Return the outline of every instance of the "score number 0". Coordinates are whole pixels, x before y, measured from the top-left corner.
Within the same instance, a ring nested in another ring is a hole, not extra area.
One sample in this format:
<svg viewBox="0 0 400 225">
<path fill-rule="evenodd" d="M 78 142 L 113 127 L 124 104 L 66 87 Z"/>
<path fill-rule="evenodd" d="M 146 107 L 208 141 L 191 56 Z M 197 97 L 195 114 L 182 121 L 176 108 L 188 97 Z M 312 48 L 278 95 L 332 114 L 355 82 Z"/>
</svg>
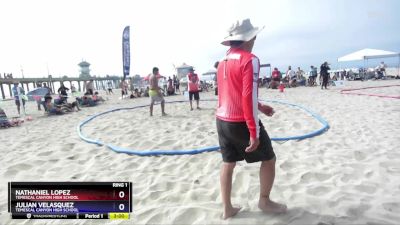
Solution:
<svg viewBox="0 0 400 225">
<path fill-rule="evenodd" d="M 122 200 L 125 196 L 125 192 L 124 191 L 120 191 L 119 194 L 119 196 Z M 123 211 L 125 207 L 124 204 L 120 203 L 122 204 L 119 204 L 119 210 Z"/>
</svg>

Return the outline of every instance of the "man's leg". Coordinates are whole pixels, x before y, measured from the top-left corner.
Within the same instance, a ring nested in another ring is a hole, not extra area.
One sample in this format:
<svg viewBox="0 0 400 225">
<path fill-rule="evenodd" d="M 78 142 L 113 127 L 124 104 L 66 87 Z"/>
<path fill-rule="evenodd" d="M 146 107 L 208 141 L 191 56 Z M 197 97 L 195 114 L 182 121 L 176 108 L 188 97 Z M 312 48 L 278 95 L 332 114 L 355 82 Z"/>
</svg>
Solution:
<svg viewBox="0 0 400 225">
<path fill-rule="evenodd" d="M 26 112 L 26 108 L 25 107 L 26 102 L 23 98 L 22 100 L 24 113 Z"/>
<path fill-rule="evenodd" d="M 235 215 L 240 211 L 240 208 L 235 208 L 232 206 L 231 199 L 232 179 L 233 172 L 236 164 L 235 162 L 231 163 L 226 163 L 224 162 L 221 169 L 220 180 L 221 186 L 221 190 L 223 205 L 224 208 L 223 219 L 226 219 Z"/>
<path fill-rule="evenodd" d="M 38 99 L 36 102 L 37 104 L 38 110 L 41 111 L 41 103 Z"/>
<path fill-rule="evenodd" d="M 260 197 L 258 206 L 263 212 L 282 213 L 286 211 L 286 205 L 281 204 L 274 202 L 270 199 L 270 193 L 274 182 L 275 174 L 275 166 L 276 158 L 274 158 L 268 161 L 262 161 L 260 168 Z"/>
<path fill-rule="evenodd" d="M 190 109 L 193 110 L 192 104 L 192 100 L 189 100 L 190 104 Z"/>
<path fill-rule="evenodd" d="M 199 101 L 200 97 L 199 96 L 199 92 L 196 92 L 195 95 L 195 97 L 197 109 L 200 109 L 199 105 Z"/>
<path fill-rule="evenodd" d="M 153 109 L 154 101 L 151 101 L 150 108 L 150 116 L 153 116 Z"/>
<path fill-rule="evenodd" d="M 15 102 L 17 107 L 18 114 L 20 115 L 20 102 L 16 100 Z"/>
<path fill-rule="evenodd" d="M 161 104 L 162 116 L 165 116 L 166 115 L 165 110 L 165 102 L 164 98 L 161 102 Z"/>
</svg>

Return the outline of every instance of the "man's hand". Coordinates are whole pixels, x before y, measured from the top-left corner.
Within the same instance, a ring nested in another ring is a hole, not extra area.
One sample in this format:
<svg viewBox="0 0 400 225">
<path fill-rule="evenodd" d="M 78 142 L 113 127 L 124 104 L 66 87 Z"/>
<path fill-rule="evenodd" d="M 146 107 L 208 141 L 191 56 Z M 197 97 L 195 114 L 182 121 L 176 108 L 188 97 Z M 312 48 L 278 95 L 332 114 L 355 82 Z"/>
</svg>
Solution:
<svg viewBox="0 0 400 225">
<path fill-rule="evenodd" d="M 250 144 L 245 150 L 245 152 L 249 153 L 252 152 L 257 149 L 257 148 L 259 144 L 260 143 L 258 138 L 254 139 L 255 138 L 250 138 L 250 143 L 248 144 Z"/>
<path fill-rule="evenodd" d="M 259 111 L 260 111 L 264 114 L 268 116 L 272 116 L 275 112 L 273 108 L 267 105 L 261 104 L 261 102 L 258 106 Z"/>
</svg>

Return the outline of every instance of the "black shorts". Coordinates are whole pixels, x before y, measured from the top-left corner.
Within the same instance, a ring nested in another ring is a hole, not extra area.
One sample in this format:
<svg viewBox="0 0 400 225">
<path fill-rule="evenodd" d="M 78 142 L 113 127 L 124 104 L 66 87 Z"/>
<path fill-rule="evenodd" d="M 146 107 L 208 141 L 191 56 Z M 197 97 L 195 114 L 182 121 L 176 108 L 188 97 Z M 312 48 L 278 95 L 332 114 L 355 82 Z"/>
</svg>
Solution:
<svg viewBox="0 0 400 225">
<path fill-rule="evenodd" d="M 15 104 L 18 106 L 20 106 L 20 101 L 19 100 L 15 100 Z M 22 99 L 23 106 L 25 106 L 25 101 L 26 100 Z"/>
<path fill-rule="evenodd" d="M 200 99 L 199 96 L 199 92 L 197 91 L 189 91 L 189 100 L 193 100 L 193 95 L 195 100 L 199 100 Z"/>
<path fill-rule="evenodd" d="M 249 163 L 272 160 L 275 156 L 271 141 L 261 121 L 259 122 L 260 128 L 260 133 L 259 137 L 260 143 L 257 149 L 250 153 L 246 153 L 245 150 L 249 145 L 250 135 L 246 122 L 229 122 L 218 119 L 216 120 L 219 142 L 221 150 L 222 156 L 224 162 L 233 162 L 245 160 Z"/>
</svg>

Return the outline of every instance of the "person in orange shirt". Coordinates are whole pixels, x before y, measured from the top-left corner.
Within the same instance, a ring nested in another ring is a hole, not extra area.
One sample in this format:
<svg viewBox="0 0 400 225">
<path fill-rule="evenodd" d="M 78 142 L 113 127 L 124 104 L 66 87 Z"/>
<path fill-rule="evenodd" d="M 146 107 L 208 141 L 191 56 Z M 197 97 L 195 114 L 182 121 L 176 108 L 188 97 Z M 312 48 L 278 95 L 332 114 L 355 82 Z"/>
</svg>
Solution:
<svg viewBox="0 0 400 225">
<path fill-rule="evenodd" d="M 190 107 L 192 111 L 193 109 L 192 102 L 193 96 L 196 101 L 197 109 L 200 109 L 199 104 L 199 99 L 200 101 L 199 94 L 199 78 L 197 74 L 195 72 L 194 74 L 194 70 L 193 66 L 190 70 L 189 74 L 187 75 L 188 77 L 188 87 L 189 95 Z"/>
<path fill-rule="evenodd" d="M 258 87 L 257 82 L 259 78 L 260 64 L 258 57 L 251 53 L 258 33 L 261 29 L 253 26 L 248 18 L 242 21 L 235 23 L 231 28 L 227 36 L 221 44 L 230 47 L 226 55 L 223 60 L 219 63 L 217 72 L 218 88 L 218 106 L 216 112 L 216 120 L 217 130 L 223 163 L 220 176 L 221 192 L 223 207 L 223 218 L 226 219 L 235 215 L 240 211 L 240 207 L 235 207 L 232 205 L 231 198 L 233 174 L 237 161 L 246 160 L 247 163 L 253 163 L 260 162 L 260 192 L 258 204 L 259 209 L 266 213 L 282 213 L 286 211 L 286 205 L 272 201 L 270 197 L 270 193 L 274 183 L 276 158 L 271 141 L 263 125 L 258 117 L 258 110 L 267 116 L 271 116 L 275 113 L 273 108 L 258 101 Z"/>
</svg>

